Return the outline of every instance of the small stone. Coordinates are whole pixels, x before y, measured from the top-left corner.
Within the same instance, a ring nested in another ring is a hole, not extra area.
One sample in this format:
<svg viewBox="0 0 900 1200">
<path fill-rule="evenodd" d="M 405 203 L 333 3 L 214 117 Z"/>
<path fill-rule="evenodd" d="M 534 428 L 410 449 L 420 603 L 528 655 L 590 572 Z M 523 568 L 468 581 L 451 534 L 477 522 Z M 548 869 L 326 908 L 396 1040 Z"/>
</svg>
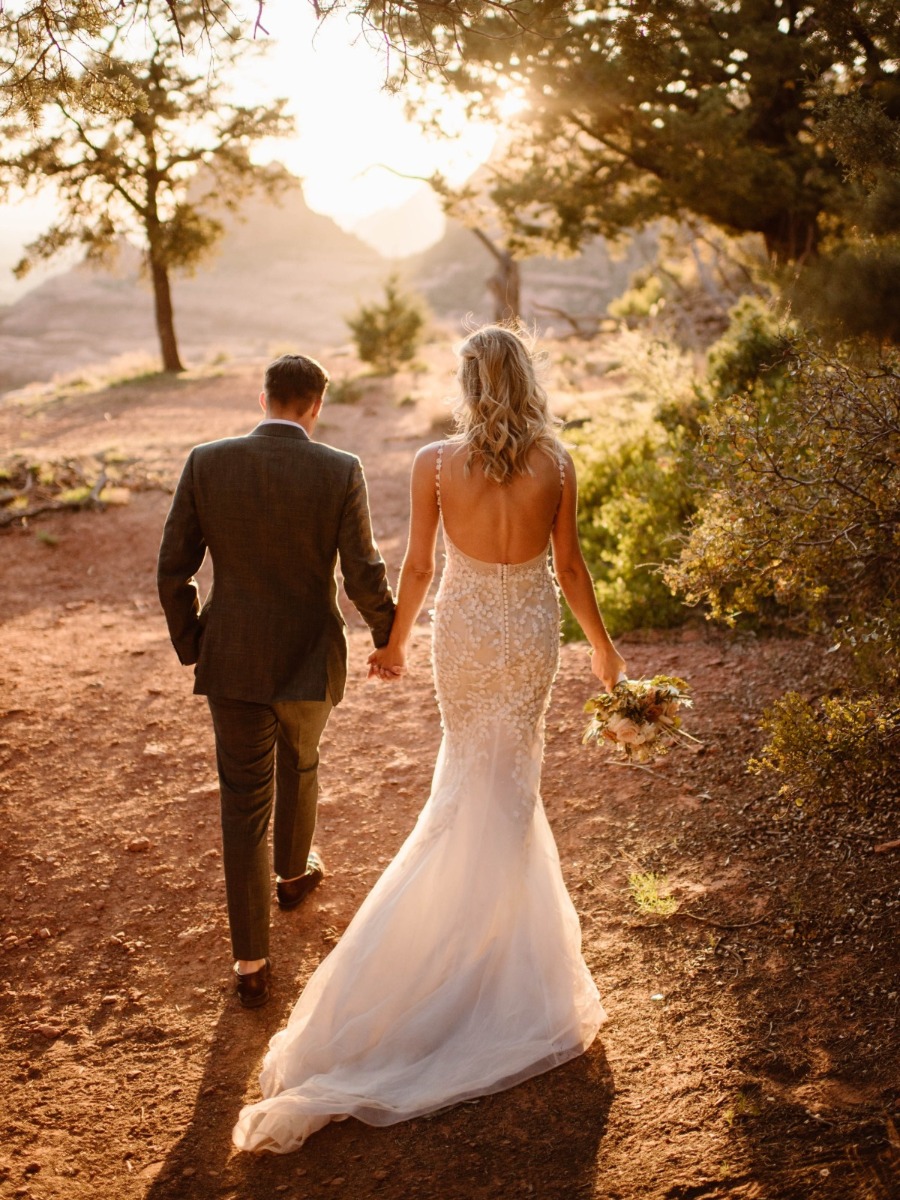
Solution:
<svg viewBox="0 0 900 1200">
<path fill-rule="evenodd" d="M 119 996 L 115 994 L 109 994 L 102 997 L 101 1004 L 106 1005 L 111 1005 L 116 1004 L 119 1000 Z"/>
<path fill-rule="evenodd" d="M 168 752 L 164 745 L 157 743 L 149 743 L 144 747 L 143 754 L 146 757 L 160 757 L 165 756 Z"/>
<path fill-rule="evenodd" d="M 388 1178 L 389 1174 L 388 1170 L 383 1168 L 379 1168 L 373 1172 L 373 1177 L 377 1180 L 382 1181 Z"/>
<path fill-rule="evenodd" d="M 150 839 L 145 836 L 141 836 L 131 839 L 126 846 L 126 851 L 133 853 L 141 853 L 146 852 L 150 849 L 151 845 Z"/>
<path fill-rule="evenodd" d="M 34 1026 L 35 1031 L 48 1039 L 54 1039 L 62 1035 L 66 1030 L 49 1023 L 39 1023 Z"/>
<path fill-rule="evenodd" d="M 7 949 L 14 949 L 18 944 L 19 939 L 14 935 L 10 935 L 4 939 L 4 947 Z"/>
<path fill-rule="evenodd" d="M 41 1171 L 41 1165 L 35 1161 L 25 1166 L 24 1171 L 24 1175 L 34 1175 Z"/>
<path fill-rule="evenodd" d="M 51 936 L 50 930 L 46 928 L 43 928 L 37 932 L 37 937 L 42 940 L 48 940 Z"/>
<path fill-rule="evenodd" d="M 330 1186 L 337 1187 L 343 1185 L 346 1181 L 345 1177 L 339 1176 L 330 1180 Z"/>
<path fill-rule="evenodd" d="M 196 1174 L 196 1167 L 186 1167 L 181 1171 L 182 1177 L 190 1178 Z"/>
</svg>

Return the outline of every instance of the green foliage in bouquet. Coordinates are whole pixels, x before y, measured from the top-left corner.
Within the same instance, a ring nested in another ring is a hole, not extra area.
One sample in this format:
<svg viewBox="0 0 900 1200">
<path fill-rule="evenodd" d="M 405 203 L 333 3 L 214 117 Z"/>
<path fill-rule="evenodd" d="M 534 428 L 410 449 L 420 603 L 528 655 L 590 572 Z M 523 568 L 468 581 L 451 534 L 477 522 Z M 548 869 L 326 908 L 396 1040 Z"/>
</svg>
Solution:
<svg viewBox="0 0 900 1200">
<path fill-rule="evenodd" d="M 617 755 L 629 762 L 641 764 L 666 755 L 672 746 L 698 740 L 683 730 L 678 709 L 693 706 L 688 685 L 680 678 L 660 675 L 648 680 L 621 680 L 610 693 L 601 693 L 587 701 L 584 710 L 592 716 L 581 741 L 586 744 L 593 742 L 611 747 Z"/>
<path fill-rule="evenodd" d="M 404 365 L 413 361 L 423 339 L 426 320 L 424 307 L 418 298 L 401 290 L 396 276 L 391 276 L 385 283 L 383 301 L 361 306 L 356 313 L 346 319 L 360 359 L 382 374 L 394 374 Z"/>
</svg>

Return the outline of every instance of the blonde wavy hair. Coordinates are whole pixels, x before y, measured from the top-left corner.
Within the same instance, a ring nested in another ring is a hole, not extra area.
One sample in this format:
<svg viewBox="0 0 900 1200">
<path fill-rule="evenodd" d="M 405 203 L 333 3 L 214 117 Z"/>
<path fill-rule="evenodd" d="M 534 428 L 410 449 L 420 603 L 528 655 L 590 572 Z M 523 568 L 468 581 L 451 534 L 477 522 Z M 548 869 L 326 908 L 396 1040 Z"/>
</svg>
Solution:
<svg viewBox="0 0 900 1200">
<path fill-rule="evenodd" d="M 533 473 L 527 461 L 529 450 L 536 445 L 556 459 L 562 446 L 554 430 L 559 423 L 550 415 L 547 396 L 537 377 L 532 340 L 524 330 L 498 325 L 489 325 L 476 330 L 457 347 L 459 396 L 453 411 L 456 429 L 452 440 L 468 447 L 465 468 L 466 473 L 477 460 L 487 478 L 505 485 L 517 474 Z"/>
</svg>

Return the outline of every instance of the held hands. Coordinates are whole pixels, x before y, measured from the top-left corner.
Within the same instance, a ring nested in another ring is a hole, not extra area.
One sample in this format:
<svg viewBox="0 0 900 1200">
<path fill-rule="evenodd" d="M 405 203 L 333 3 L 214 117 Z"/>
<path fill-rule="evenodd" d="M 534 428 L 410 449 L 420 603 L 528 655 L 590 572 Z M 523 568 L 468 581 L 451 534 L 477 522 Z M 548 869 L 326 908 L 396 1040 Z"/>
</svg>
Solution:
<svg viewBox="0 0 900 1200">
<path fill-rule="evenodd" d="M 406 656 L 405 651 L 389 643 L 385 646 L 374 650 L 368 657 L 368 670 L 367 679 L 375 678 L 387 682 L 395 682 L 406 673 Z"/>
<path fill-rule="evenodd" d="M 615 685 L 619 680 L 627 677 L 625 660 L 618 653 L 610 642 L 607 646 L 593 647 L 591 654 L 591 671 L 603 684 L 607 692 L 612 692 Z"/>
</svg>

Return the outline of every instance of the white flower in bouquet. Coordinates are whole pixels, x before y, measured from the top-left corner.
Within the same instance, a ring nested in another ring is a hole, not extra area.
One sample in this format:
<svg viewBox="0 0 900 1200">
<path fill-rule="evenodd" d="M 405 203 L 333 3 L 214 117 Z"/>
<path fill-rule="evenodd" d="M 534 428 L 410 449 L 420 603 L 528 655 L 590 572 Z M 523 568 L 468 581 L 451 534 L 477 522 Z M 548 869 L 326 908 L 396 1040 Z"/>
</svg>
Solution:
<svg viewBox="0 0 900 1200">
<path fill-rule="evenodd" d="M 667 754 L 672 746 L 698 740 L 682 729 L 679 708 L 692 706 L 688 685 L 678 677 L 656 676 L 649 680 L 620 680 L 611 693 L 602 693 L 586 702 L 585 711 L 591 714 L 591 720 L 584 734 L 583 742 L 606 742 L 619 757 L 629 762 L 644 763 Z"/>
</svg>

